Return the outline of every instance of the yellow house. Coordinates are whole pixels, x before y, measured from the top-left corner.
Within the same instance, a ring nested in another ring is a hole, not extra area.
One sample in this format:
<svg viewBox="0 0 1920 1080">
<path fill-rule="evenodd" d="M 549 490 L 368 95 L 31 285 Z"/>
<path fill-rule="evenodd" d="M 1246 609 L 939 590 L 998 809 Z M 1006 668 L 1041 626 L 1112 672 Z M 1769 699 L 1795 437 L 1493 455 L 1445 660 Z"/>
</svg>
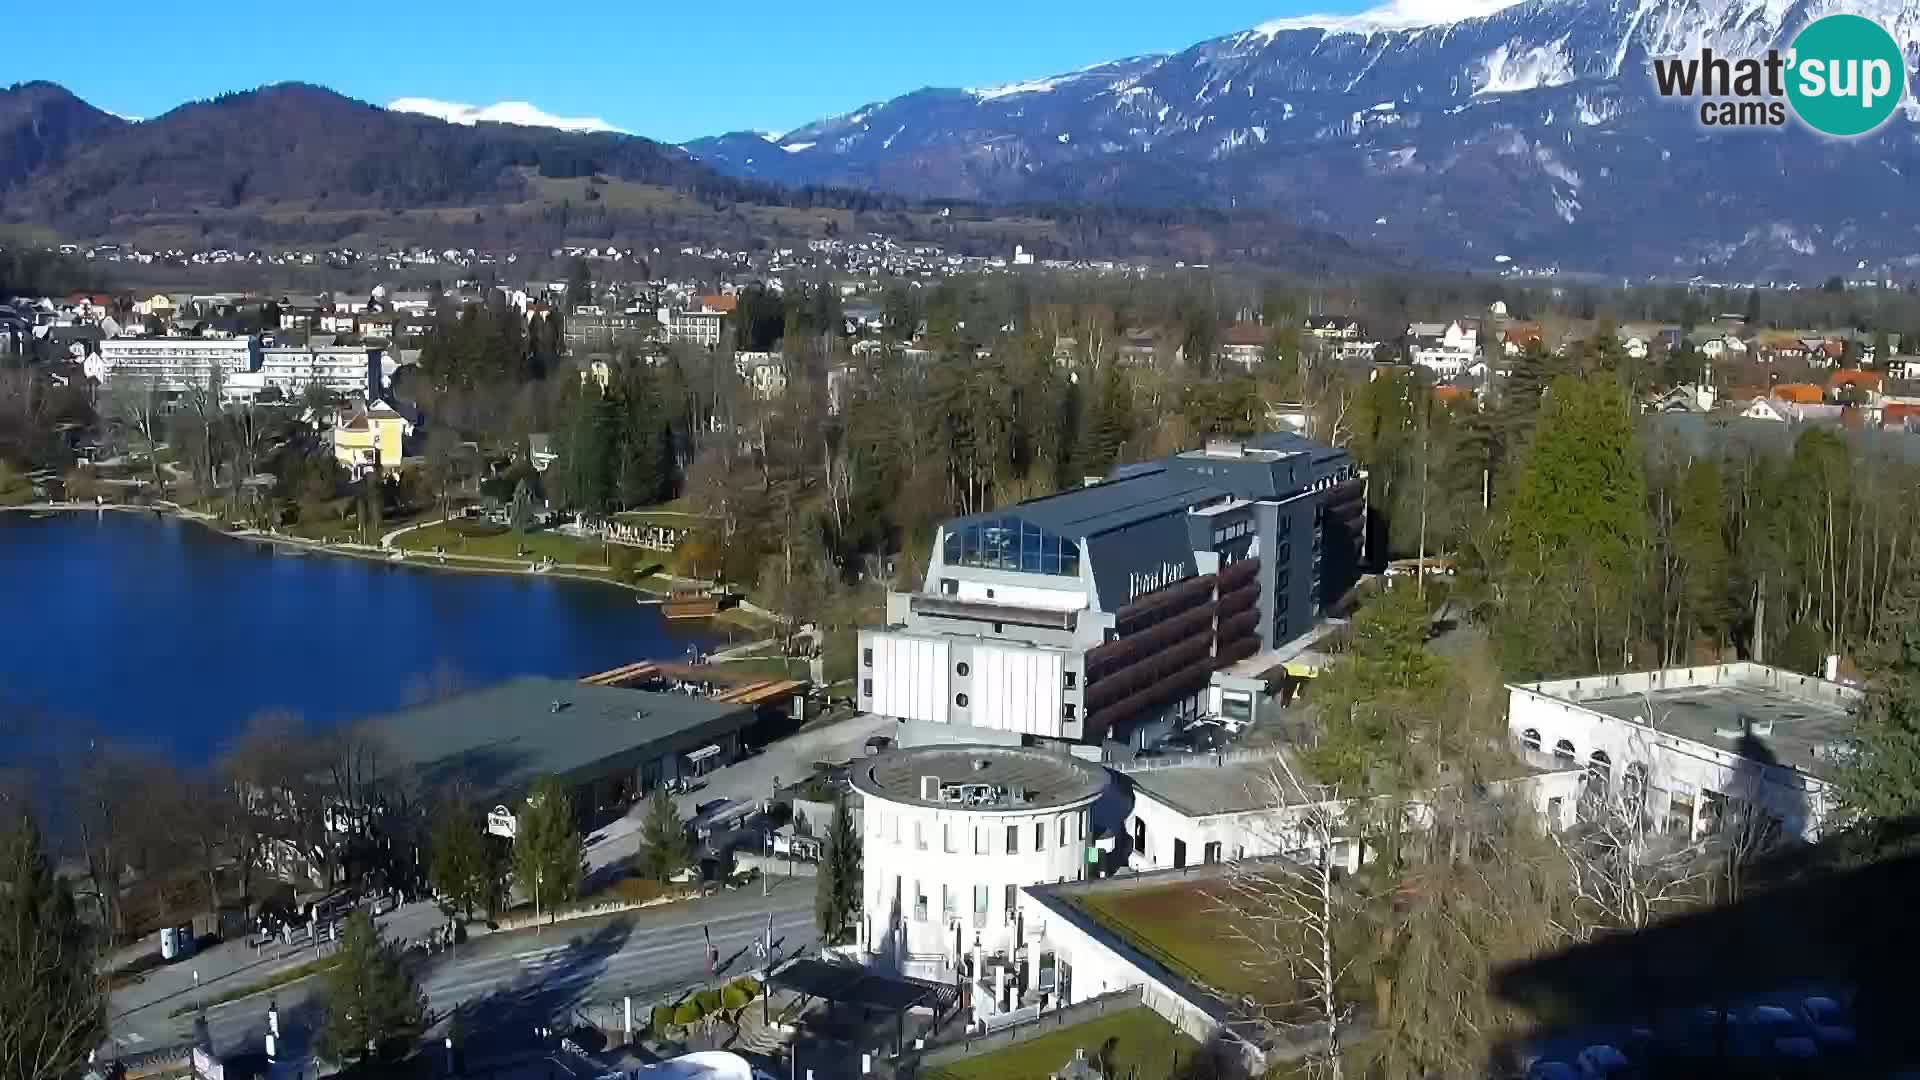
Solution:
<svg viewBox="0 0 1920 1080">
<path fill-rule="evenodd" d="M 155 294 L 146 300 L 137 302 L 133 306 L 135 313 L 143 316 L 170 317 L 176 313 L 176 308 L 172 299 L 165 294 Z"/>
<path fill-rule="evenodd" d="M 376 401 L 370 406 L 357 405 L 337 418 L 331 432 L 335 458 L 357 480 L 377 465 L 386 473 L 400 470 L 405 453 L 405 440 L 413 434 L 413 425 L 384 401 Z"/>
</svg>

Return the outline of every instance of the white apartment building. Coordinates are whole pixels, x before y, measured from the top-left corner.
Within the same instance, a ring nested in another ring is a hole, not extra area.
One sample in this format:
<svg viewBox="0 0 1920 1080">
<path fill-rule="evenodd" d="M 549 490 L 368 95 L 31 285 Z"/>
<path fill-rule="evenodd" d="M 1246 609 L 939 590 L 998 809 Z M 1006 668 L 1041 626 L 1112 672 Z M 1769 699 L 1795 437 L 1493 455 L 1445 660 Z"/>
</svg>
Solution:
<svg viewBox="0 0 1920 1080">
<path fill-rule="evenodd" d="M 250 337 L 228 338 L 121 338 L 101 340 L 99 354 L 88 359 L 82 370 L 105 386 L 124 384 L 146 385 L 160 393 L 177 394 L 192 388 L 206 388 L 217 373 L 224 380 L 256 371 L 261 367 L 261 350 L 257 339 Z"/>
<path fill-rule="evenodd" d="M 1862 692 L 1852 687 L 1753 663 L 1736 663 L 1510 685 L 1509 728 L 1525 752 L 1561 766 L 1584 768 L 1594 793 L 1630 793 L 1660 830 L 1690 843 L 1716 831 L 1729 814 L 1757 808 L 1789 834 L 1817 840 L 1833 802 L 1829 781 L 1834 761 L 1845 753 Z"/>
<path fill-rule="evenodd" d="M 261 364 L 255 372 L 229 377 L 222 386 L 223 393 L 229 400 L 251 400 L 267 389 L 277 390 L 283 401 L 298 401 L 310 385 L 320 385 L 337 396 L 367 399 L 377 398 L 384 386 L 381 350 L 358 346 L 292 346 L 261 349 Z"/>
<path fill-rule="evenodd" d="M 1086 875 L 1093 804 L 1110 788 L 1110 777 L 1102 768 L 1053 751 L 1006 746 L 946 745 L 901 750 L 856 764 L 850 781 L 863 798 L 864 909 L 859 940 L 872 964 L 906 974 L 949 981 L 970 956 L 976 977 L 985 971 L 979 956 L 1011 956 L 1017 940 L 1018 892 L 1024 886 L 1080 880 Z"/>
<path fill-rule="evenodd" d="M 681 310 L 662 306 L 657 313 L 662 341 L 686 341 L 711 348 L 719 346 L 724 313 L 708 308 Z"/>
</svg>

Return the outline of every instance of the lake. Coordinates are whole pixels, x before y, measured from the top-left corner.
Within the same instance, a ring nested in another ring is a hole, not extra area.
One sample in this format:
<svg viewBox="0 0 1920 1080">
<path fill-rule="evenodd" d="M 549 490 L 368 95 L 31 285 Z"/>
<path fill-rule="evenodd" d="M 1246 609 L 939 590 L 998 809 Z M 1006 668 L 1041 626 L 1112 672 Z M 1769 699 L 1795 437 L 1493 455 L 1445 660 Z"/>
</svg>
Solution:
<svg viewBox="0 0 1920 1080">
<path fill-rule="evenodd" d="M 0 512 L 0 752 L 14 738 L 82 733 L 166 748 L 187 762 L 211 757 L 258 711 L 284 708 L 317 728 L 520 674 L 575 677 L 639 659 L 682 659 L 691 647 L 726 643 L 727 628 L 704 622 L 670 623 L 628 589 L 562 578 L 443 571 L 320 554 L 296 555 L 217 534 L 197 524 L 125 512 L 65 513 L 39 519 Z"/>
</svg>

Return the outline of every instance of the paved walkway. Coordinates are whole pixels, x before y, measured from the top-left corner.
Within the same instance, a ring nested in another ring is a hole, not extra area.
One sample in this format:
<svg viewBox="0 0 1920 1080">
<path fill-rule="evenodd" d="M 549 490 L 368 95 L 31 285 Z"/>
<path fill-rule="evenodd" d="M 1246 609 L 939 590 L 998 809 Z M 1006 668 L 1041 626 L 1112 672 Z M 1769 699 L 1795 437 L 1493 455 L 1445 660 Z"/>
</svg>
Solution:
<svg viewBox="0 0 1920 1080">
<path fill-rule="evenodd" d="M 804 730 L 763 748 L 750 757 L 707 774 L 701 787 L 675 799 L 683 819 L 692 819 L 698 805 L 718 800 L 756 802 L 770 798 L 776 777 L 781 784 L 789 784 L 811 775 L 815 761 L 843 761 L 863 757 L 867 739 L 876 734 L 891 734 L 893 720 L 870 714 L 857 715 Z M 632 806 L 626 815 L 589 836 L 588 859 L 590 871 L 636 856 L 640 848 L 641 826 L 648 808 L 645 799 Z"/>
</svg>

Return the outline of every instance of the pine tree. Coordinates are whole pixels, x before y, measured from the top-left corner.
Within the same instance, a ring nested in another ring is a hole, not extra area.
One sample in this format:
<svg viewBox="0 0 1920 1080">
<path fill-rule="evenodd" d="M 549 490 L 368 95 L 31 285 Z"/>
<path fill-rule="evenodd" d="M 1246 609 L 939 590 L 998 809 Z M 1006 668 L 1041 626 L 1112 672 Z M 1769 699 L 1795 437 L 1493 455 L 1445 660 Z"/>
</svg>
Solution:
<svg viewBox="0 0 1920 1080">
<path fill-rule="evenodd" d="M 1841 800 L 1849 813 L 1859 819 L 1890 821 L 1920 816 L 1920 568 L 1910 567 L 1889 594 L 1880 620 L 1881 634 L 1863 654 L 1869 676 L 1867 692 L 1856 721 L 1854 758 L 1840 773 Z"/>
<path fill-rule="evenodd" d="M 358 909 L 349 917 L 342 931 L 338 964 L 326 974 L 323 991 L 324 1015 L 316 1039 L 316 1049 L 324 1059 L 338 1063 L 359 1062 L 382 1056 L 404 1056 L 424 1028 L 426 999 L 395 944 L 388 942 L 365 909 Z"/>
<path fill-rule="evenodd" d="M 690 850 L 686 827 L 670 794 L 662 787 L 656 788 L 650 797 L 641 832 L 640 868 L 644 876 L 663 883 L 689 862 Z"/>
<path fill-rule="evenodd" d="M 514 876 L 520 889 L 534 900 L 537 914 L 551 915 L 555 905 L 573 898 L 584 872 L 585 859 L 584 844 L 576 826 L 573 802 L 568 788 L 554 777 L 545 777 L 536 782 L 517 818 L 513 851 Z"/>
<path fill-rule="evenodd" d="M 854 826 L 847 801 L 843 793 L 836 801 L 816 882 L 816 920 L 823 938 L 830 943 L 844 942 L 852 932 L 855 918 L 860 908 L 860 891 L 862 879 L 862 854 L 860 837 Z"/>
<path fill-rule="evenodd" d="M 22 812 L 9 821 L 0 821 L 0 1077 L 22 1080 L 60 1080 L 80 1074 L 89 1054 L 105 1035 L 105 1001 L 93 970 L 89 934 L 79 918 L 72 895 L 63 882 L 56 879 L 36 823 Z"/>
<path fill-rule="evenodd" d="M 432 832 L 429 877 L 432 888 L 471 920 L 477 905 L 491 910 L 498 895 L 499 869 L 496 856 L 488 839 L 479 828 L 478 815 L 470 805 L 457 801 L 447 801 L 436 810 Z"/>
</svg>

